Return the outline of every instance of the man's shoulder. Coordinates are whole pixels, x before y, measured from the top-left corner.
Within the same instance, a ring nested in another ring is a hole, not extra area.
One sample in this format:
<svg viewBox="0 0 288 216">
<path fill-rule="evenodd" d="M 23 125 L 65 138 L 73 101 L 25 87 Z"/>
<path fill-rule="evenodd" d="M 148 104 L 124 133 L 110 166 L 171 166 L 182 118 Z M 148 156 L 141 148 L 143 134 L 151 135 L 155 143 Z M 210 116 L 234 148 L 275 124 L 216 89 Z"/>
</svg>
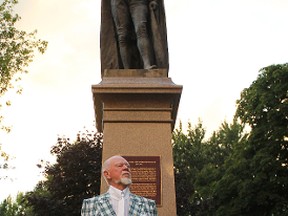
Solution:
<svg viewBox="0 0 288 216">
<path fill-rule="evenodd" d="M 108 198 L 109 194 L 107 193 L 103 193 L 105 194 L 101 194 L 90 198 L 84 199 L 84 202 L 89 203 L 94 203 L 100 200 Z"/>
<path fill-rule="evenodd" d="M 131 194 L 130 198 L 132 201 L 132 203 L 130 207 L 133 214 L 133 216 L 136 212 L 138 216 L 139 215 L 138 213 L 140 212 L 142 212 L 146 216 L 148 212 L 149 213 L 148 215 L 155 216 L 158 216 L 157 210 L 156 203 L 154 200 L 143 197 L 135 194 Z"/>
<path fill-rule="evenodd" d="M 143 202 L 147 203 L 151 205 L 155 205 L 155 201 L 151 199 L 141 196 L 131 193 L 131 198 L 137 200 L 139 202 Z"/>
<path fill-rule="evenodd" d="M 99 210 L 99 203 L 107 203 L 107 201 L 106 201 L 109 197 L 110 196 L 106 193 L 104 194 L 103 194 L 89 198 L 83 200 L 81 211 L 81 216 L 99 215 L 97 213 Z M 106 204 L 105 206 L 108 208 L 108 207 Z M 105 209 L 104 209 L 105 211 L 107 210 Z"/>
</svg>

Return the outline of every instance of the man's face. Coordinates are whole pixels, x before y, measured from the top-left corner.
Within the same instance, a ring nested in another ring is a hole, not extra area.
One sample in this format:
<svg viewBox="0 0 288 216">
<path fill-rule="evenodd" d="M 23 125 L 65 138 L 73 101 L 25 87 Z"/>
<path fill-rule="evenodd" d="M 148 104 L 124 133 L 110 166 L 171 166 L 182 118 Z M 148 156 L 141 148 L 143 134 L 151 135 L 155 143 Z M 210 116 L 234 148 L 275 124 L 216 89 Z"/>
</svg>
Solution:
<svg viewBox="0 0 288 216">
<path fill-rule="evenodd" d="M 128 162 L 122 157 L 118 156 L 116 156 L 111 159 L 109 168 L 105 171 L 104 172 L 105 175 L 108 180 L 112 186 L 113 186 L 120 189 L 121 190 L 131 183 L 131 177 L 130 166 Z M 120 186 L 121 188 L 118 187 Z"/>
</svg>

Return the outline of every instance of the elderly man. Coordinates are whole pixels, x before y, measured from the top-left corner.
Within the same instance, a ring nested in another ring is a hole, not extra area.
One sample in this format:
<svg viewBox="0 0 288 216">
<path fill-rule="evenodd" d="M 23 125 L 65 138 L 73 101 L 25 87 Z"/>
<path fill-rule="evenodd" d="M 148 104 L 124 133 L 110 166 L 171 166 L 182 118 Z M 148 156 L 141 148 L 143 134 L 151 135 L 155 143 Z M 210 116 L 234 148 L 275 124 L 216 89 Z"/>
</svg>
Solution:
<svg viewBox="0 0 288 216">
<path fill-rule="evenodd" d="M 106 216 L 138 216 L 142 215 L 151 216 L 157 216 L 157 210 L 156 206 L 155 201 L 133 194 L 129 190 L 129 185 L 132 183 L 129 163 L 121 156 L 112 156 L 103 163 L 102 170 L 102 174 L 106 181 L 109 185 L 109 188 L 107 192 L 103 194 L 89 199 L 84 199 L 81 212 L 81 216 L 95 216 L 99 215 Z"/>
</svg>

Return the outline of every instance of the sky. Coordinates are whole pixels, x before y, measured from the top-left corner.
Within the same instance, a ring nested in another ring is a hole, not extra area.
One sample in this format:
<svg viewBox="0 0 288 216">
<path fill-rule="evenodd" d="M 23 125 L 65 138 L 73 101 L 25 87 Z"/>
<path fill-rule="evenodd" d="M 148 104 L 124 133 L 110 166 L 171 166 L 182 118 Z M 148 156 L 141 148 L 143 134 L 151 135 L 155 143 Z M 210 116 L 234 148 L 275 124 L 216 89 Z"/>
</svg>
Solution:
<svg viewBox="0 0 288 216">
<path fill-rule="evenodd" d="M 50 151 L 51 146 L 55 144 L 58 136 L 65 136 L 73 139 L 84 127 L 94 129 L 94 113 L 91 86 L 101 81 L 100 50 L 99 40 L 100 32 L 100 0 L 20 0 L 15 10 L 22 18 L 17 27 L 28 32 L 38 29 L 37 37 L 44 40 L 48 41 L 48 48 L 44 55 L 36 55 L 21 83 L 23 90 L 22 95 L 7 94 L 12 101 L 12 106 L 4 110 L 5 122 L 12 127 L 12 131 L 8 134 L 1 133 L 1 142 L 5 151 L 15 158 L 10 163 L 16 168 L 9 171 L 9 176 L 14 180 L 1 180 L 0 187 L 0 201 L 10 194 L 14 195 L 20 191 L 25 192 L 33 189 L 36 184 L 42 177 L 36 165 L 41 159 L 51 160 Z M 169 76 L 175 84 L 184 86 L 178 111 L 176 128 L 181 120 L 184 127 L 189 122 L 195 126 L 200 118 L 208 134 L 218 129 L 223 121 L 231 122 L 235 110 L 236 100 L 240 98 L 240 94 L 243 89 L 249 87 L 256 78 L 260 69 L 273 64 L 282 64 L 287 62 L 288 38 L 287 18 L 288 0 L 165 0 L 166 18 L 170 68 Z"/>
</svg>

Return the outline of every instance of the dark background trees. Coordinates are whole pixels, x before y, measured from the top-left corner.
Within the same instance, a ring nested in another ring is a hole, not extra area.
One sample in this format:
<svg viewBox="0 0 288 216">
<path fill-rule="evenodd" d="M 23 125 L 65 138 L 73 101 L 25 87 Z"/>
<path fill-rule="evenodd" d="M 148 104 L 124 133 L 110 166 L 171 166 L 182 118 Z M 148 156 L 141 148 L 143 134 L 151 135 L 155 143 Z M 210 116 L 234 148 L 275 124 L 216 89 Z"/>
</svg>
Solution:
<svg viewBox="0 0 288 216">
<path fill-rule="evenodd" d="M 288 201 L 287 185 L 288 179 L 288 109 L 288 64 L 281 65 L 271 65 L 260 70 L 258 78 L 252 83 L 250 87 L 243 90 L 240 98 L 237 102 L 237 108 L 234 121 L 231 125 L 225 123 L 206 141 L 201 139 L 202 143 L 200 148 L 198 141 L 188 142 L 191 132 L 191 127 L 185 135 L 176 130 L 173 137 L 174 141 L 174 150 L 177 197 L 177 207 L 178 215 L 280 215 L 288 215 L 287 205 Z M 191 166 L 199 168 L 193 170 L 194 174 L 190 174 Z M 180 168 L 182 173 L 180 177 L 176 170 Z M 197 159 L 201 160 L 201 166 L 196 163 Z M 191 153 L 190 148 L 198 148 Z M 185 196 L 186 202 L 182 200 Z"/>
<path fill-rule="evenodd" d="M 199 198 L 195 192 L 194 184 L 198 173 L 203 167 L 203 162 L 205 158 L 203 147 L 203 141 L 205 134 L 205 130 L 202 125 L 200 121 L 194 129 L 190 123 L 188 127 L 187 135 L 183 132 L 182 125 L 173 133 L 173 141 L 174 163 L 174 168 L 176 185 L 177 215 L 184 215 L 188 212 L 192 212 L 196 210 Z"/>
<path fill-rule="evenodd" d="M 288 64 L 272 65 L 261 70 L 258 77 L 249 88 L 243 90 L 241 97 L 237 102 L 238 107 L 235 115 L 245 124 L 249 125 L 251 129 L 246 147 L 243 151 L 245 158 L 248 162 L 250 175 L 245 182 L 242 182 L 242 187 L 239 193 L 246 195 L 247 205 L 244 212 L 257 212 L 263 215 L 288 215 L 288 188 L 287 184 L 288 180 L 288 91 Z M 243 190 L 244 186 L 250 189 L 249 192 Z"/>
<path fill-rule="evenodd" d="M 30 192 L 26 195 L 29 205 L 33 207 L 34 215 L 44 216 L 79 215 L 83 199 L 91 197 L 99 194 L 100 187 L 102 152 L 102 134 L 93 132 L 86 132 L 82 134 L 78 134 L 76 143 L 70 143 L 70 140 L 65 138 L 59 138 L 57 144 L 52 147 L 51 153 L 56 156 L 56 163 L 52 164 L 46 163 L 44 173 L 46 180 L 38 183 L 34 191 Z"/>
<path fill-rule="evenodd" d="M 177 214 L 182 216 L 189 215 L 214 215 L 217 207 L 215 201 L 215 185 L 225 171 L 224 164 L 227 159 L 232 153 L 233 149 L 245 138 L 245 134 L 243 132 L 243 127 L 235 121 L 231 124 L 224 122 L 221 126 L 218 131 L 214 132 L 209 139 L 205 140 L 205 129 L 200 121 L 193 129 L 189 123 L 187 133 L 183 133 L 182 128 L 175 130 L 173 134 L 173 146 L 176 186 L 177 208 Z"/>
<path fill-rule="evenodd" d="M 218 215 L 229 215 L 233 214 L 242 215 L 287 215 L 287 204 L 288 200 L 287 189 L 288 174 L 287 159 L 288 148 L 287 144 L 288 130 L 288 117 L 287 113 L 288 109 L 288 64 L 281 65 L 272 65 L 261 70 L 257 79 L 253 82 L 249 88 L 243 90 L 240 98 L 237 102 L 237 108 L 235 117 L 239 119 L 243 127 L 247 126 L 250 128 L 248 137 L 239 147 L 235 149 L 224 165 L 224 171 L 221 179 L 217 182 L 214 193 L 217 195 L 217 209 L 215 213 Z"/>
</svg>

